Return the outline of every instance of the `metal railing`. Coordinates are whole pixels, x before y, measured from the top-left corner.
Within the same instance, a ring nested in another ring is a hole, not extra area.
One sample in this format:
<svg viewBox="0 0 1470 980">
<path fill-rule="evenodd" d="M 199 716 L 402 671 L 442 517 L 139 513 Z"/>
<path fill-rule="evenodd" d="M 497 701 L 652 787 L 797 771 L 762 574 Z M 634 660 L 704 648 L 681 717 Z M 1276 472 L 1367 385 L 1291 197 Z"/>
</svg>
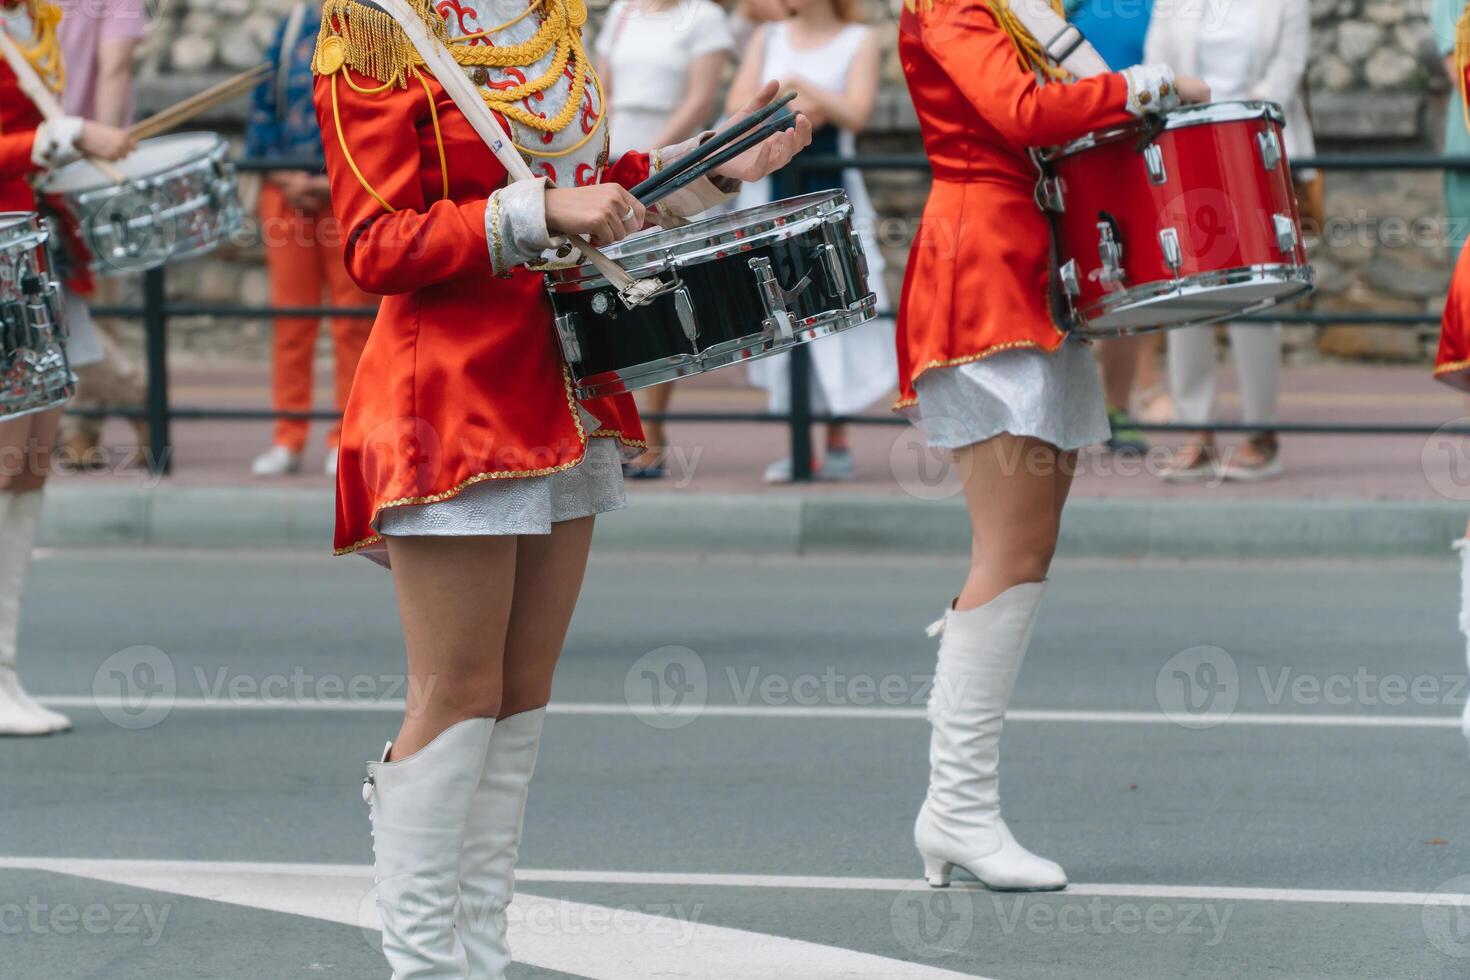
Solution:
<svg viewBox="0 0 1470 980">
<path fill-rule="evenodd" d="M 176 406 L 169 399 L 167 343 L 169 320 L 179 317 L 262 318 L 281 316 L 373 316 L 375 307 L 272 307 L 167 301 L 166 269 L 160 268 L 142 274 L 142 305 L 97 306 L 93 311 L 98 316 L 139 319 L 144 323 L 147 393 L 144 406 L 68 409 L 74 414 L 90 417 L 146 418 L 149 436 L 148 465 L 156 475 L 168 474 L 173 461 L 171 425 L 175 420 L 256 421 L 287 419 L 334 421 L 340 417 L 334 411 L 280 412 L 268 408 Z M 790 352 L 790 410 L 785 413 L 755 412 L 692 412 L 644 413 L 648 420 L 672 423 L 756 423 L 788 426 L 794 482 L 813 480 L 811 427 L 818 423 L 899 426 L 909 423 L 896 415 L 840 417 L 815 413 L 811 406 L 809 350 L 799 345 Z M 1326 155 L 1294 161 L 1293 168 L 1332 171 L 1393 171 L 1470 170 L 1470 156 L 1422 156 L 1398 154 Z M 1429 314 L 1347 312 L 1284 311 L 1244 318 L 1238 322 L 1307 325 L 1382 326 L 1410 329 L 1436 325 L 1440 317 Z M 813 173 L 838 174 L 847 169 L 928 171 L 928 162 L 921 154 L 799 158 L 780 175 L 784 188 L 797 187 L 802 176 Z M 1362 422 L 1304 423 L 1285 422 L 1271 426 L 1277 432 L 1296 434 L 1378 435 L 1421 435 L 1444 432 L 1470 435 L 1470 428 Z M 1139 424 L 1146 431 L 1252 432 L 1260 428 L 1234 423 L 1191 425 L 1172 423 Z M 319 169 L 319 163 L 299 160 L 255 160 L 236 163 L 241 172 Z"/>
</svg>

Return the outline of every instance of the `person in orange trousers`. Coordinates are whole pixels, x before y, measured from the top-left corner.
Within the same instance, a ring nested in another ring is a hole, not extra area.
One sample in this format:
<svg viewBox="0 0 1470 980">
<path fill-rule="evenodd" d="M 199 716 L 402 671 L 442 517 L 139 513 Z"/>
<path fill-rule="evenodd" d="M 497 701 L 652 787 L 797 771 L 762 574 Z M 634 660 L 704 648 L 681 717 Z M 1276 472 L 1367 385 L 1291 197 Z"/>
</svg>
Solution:
<svg viewBox="0 0 1470 980">
<path fill-rule="evenodd" d="M 376 300 L 353 283 L 345 267 L 343 234 L 332 211 L 329 181 L 323 170 L 268 172 L 261 191 L 260 219 L 271 283 L 271 302 L 274 307 L 315 307 L 326 303 L 337 308 L 376 307 Z M 324 160 L 313 100 L 312 58 L 320 25 L 320 11 L 316 3 L 300 2 L 284 16 L 269 57 L 277 72 L 263 82 L 255 94 L 247 131 L 247 155 L 255 159 Z M 277 412 L 306 412 L 312 408 L 315 352 L 321 326 L 320 318 L 281 316 L 275 319 L 273 359 L 273 405 Z M 373 321 L 371 317 L 335 317 L 330 320 L 335 362 L 334 405 L 343 409 Z M 277 477 L 299 472 L 310 425 L 305 419 L 279 418 L 276 423 L 272 446 L 255 460 L 251 470 L 257 477 Z M 327 474 L 335 475 L 340 425 L 334 425 L 328 435 Z"/>
</svg>

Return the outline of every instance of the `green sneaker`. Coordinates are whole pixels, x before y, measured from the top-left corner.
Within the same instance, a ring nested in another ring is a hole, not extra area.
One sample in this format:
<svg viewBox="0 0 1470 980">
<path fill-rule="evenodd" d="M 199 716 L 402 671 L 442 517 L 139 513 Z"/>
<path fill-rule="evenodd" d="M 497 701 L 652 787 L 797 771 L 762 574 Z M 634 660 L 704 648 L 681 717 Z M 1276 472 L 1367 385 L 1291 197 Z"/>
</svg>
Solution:
<svg viewBox="0 0 1470 980">
<path fill-rule="evenodd" d="M 1107 444 L 1110 451 L 1117 455 L 1134 456 L 1141 456 L 1149 451 L 1150 446 L 1143 432 L 1138 427 L 1136 422 L 1126 411 L 1110 408 L 1107 412 L 1112 433 Z"/>
</svg>

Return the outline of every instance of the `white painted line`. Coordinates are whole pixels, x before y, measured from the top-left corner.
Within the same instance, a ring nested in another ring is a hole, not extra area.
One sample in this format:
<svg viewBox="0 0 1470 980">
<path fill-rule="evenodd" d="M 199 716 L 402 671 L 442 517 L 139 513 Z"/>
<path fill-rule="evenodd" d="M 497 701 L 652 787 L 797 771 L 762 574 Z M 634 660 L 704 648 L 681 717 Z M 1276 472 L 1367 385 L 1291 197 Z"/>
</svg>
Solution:
<svg viewBox="0 0 1470 980">
<path fill-rule="evenodd" d="M 763 980 L 786 976 L 825 980 L 969 980 L 972 975 L 817 943 L 699 922 L 703 905 L 655 902 L 641 909 L 630 905 L 611 907 L 523 894 L 517 894 L 508 915 L 508 938 L 518 962 L 592 980 L 696 980 L 713 976 L 726 980 Z M 0 866 L 37 868 L 128 886 L 357 926 L 374 945 L 380 928 L 370 867 L 220 864 L 198 862 L 97 861 L 0 859 Z"/>
<path fill-rule="evenodd" d="M 926 716 L 924 708 L 847 707 L 768 705 L 710 705 L 645 712 L 663 717 L 842 720 L 924 721 Z M 1460 716 L 1258 712 L 1239 712 L 1218 719 L 1218 726 L 1439 729 L 1459 729 Z M 345 699 L 229 699 L 198 697 L 175 697 L 169 702 L 172 710 L 348 712 L 404 712 L 404 700 L 357 701 Z M 1028 722 L 1099 724 L 1176 724 L 1171 718 L 1159 712 L 1055 709 L 1017 709 L 1008 713 L 1007 721 Z M 638 717 L 626 703 L 562 702 L 549 705 L 550 714 L 602 717 Z M 135 709 L 136 703 L 115 697 L 55 696 L 36 699 L 48 706 L 63 709 Z"/>
<path fill-rule="evenodd" d="M 211 875 L 222 880 L 280 876 L 302 879 L 310 878 L 371 880 L 371 867 L 364 865 L 305 864 L 286 863 L 0 857 L 0 869 L 30 869 L 125 883 L 144 880 L 195 879 Z M 1394 906 L 1442 905 L 1463 907 L 1470 904 L 1470 894 L 1429 892 L 1155 884 L 1074 883 L 1053 897 L 1077 896 L 1196 901 L 1235 901 Z M 516 880 L 524 884 L 599 884 L 641 886 L 897 892 L 916 887 L 918 878 L 896 878 L 539 869 L 519 869 Z M 974 882 L 957 880 L 953 887 L 982 892 L 986 890 Z"/>
</svg>

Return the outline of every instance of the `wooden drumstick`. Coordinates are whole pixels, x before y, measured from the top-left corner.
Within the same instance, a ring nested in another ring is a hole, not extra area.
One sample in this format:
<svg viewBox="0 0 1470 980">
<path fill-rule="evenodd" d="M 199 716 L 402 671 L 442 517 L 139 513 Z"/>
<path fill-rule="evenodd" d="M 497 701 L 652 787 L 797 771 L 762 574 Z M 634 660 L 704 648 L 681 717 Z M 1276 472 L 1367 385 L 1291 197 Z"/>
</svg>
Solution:
<svg viewBox="0 0 1470 980">
<path fill-rule="evenodd" d="M 130 135 L 139 140 L 151 138 L 170 131 L 199 116 L 250 91 L 275 70 L 268 62 L 255 67 L 188 98 L 132 126 L 129 131 Z"/>
<path fill-rule="evenodd" d="M 22 90 L 33 102 L 45 120 L 52 123 L 65 117 L 65 113 L 54 95 L 17 46 L 7 31 L 0 29 L 0 53 L 15 74 Z M 126 183 L 128 178 L 122 171 L 107 161 L 85 155 L 84 159 L 110 179 L 119 184 Z"/>
</svg>

